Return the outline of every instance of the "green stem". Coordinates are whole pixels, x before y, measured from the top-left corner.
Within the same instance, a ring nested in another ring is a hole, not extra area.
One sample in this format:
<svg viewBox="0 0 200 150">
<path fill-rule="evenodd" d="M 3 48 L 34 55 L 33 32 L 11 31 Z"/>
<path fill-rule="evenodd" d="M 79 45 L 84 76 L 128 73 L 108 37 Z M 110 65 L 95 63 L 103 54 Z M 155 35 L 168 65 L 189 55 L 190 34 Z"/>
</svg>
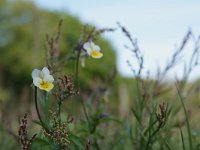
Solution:
<svg viewBox="0 0 200 150">
<path fill-rule="evenodd" d="M 90 133 L 92 130 L 89 119 L 86 109 L 84 102 L 81 100 L 80 99 L 83 110 L 85 116 L 88 124 L 89 129 Z"/>
<path fill-rule="evenodd" d="M 75 79 L 76 87 L 79 87 L 78 77 L 79 71 L 79 61 L 81 50 L 82 49 L 78 49 L 77 57 L 75 67 Z M 82 107 L 84 112 L 84 114 L 88 123 L 89 129 L 91 133 L 91 127 L 88 115 L 87 114 L 87 113 L 84 102 L 81 100 L 80 99 Z"/>
<path fill-rule="evenodd" d="M 180 100 L 183 108 L 184 109 L 184 113 L 186 118 L 187 132 L 188 132 L 189 144 L 190 150 L 193 150 L 193 145 L 192 141 L 191 132 L 189 121 L 187 111 L 185 105 L 183 101 L 183 98 L 177 85 L 178 84 L 174 84 L 176 85 L 176 87 L 178 94 Z"/>
<path fill-rule="evenodd" d="M 49 112 L 50 108 L 50 104 L 49 93 L 47 92 L 45 92 L 45 105 L 44 109 L 45 119 L 45 123 L 48 124 L 49 124 L 50 113 Z M 43 118 L 43 120 L 44 120 L 44 119 Z"/>
<path fill-rule="evenodd" d="M 160 126 L 150 135 L 149 136 L 148 141 L 146 146 L 146 150 L 149 150 L 150 147 L 149 146 L 153 137 L 158 133 L 161 128 Z"/>
<path fill-rule="evenodd" d="M 41 116 L 39 112 L 39 109 L 37 101 L 37 87 L 35 87 L 35 105 L 38 117 L 40 121 L 41 125 L 47 133 L 49 132 L 47 128 L 45 126 L 44 122 L 42 120 Z"/>
<path fill-rule="evenodd" d="M 181 127 L 179 127 L 181 135 L 182 144 L 183 148 L 183 150 L 185 150 L 185 146 L 184 139 Z"/>
<path fill-rule="evenodd" d="M 79 61 L 81 50 L 82 49 L 78 49 L 77 57 L 75 67 L 75 81 L 76 87 L 79 87 L 78 74 L 79 74 L 78 70 L 79 72 Z"/>
</svg>

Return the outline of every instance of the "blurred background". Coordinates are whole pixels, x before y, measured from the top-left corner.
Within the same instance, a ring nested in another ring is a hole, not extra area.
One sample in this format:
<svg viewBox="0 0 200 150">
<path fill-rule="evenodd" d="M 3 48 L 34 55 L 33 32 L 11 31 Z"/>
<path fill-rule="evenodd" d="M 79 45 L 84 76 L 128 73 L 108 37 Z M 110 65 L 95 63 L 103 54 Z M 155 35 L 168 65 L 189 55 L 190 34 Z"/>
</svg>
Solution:
<svg viewBox="0 0 200 150">
<path fill-rule="evenodd" d="M 117 21 L 126 27 L 134 37 L 138 39 L 139 46 L 144 56 L 144 72 L 150 72 L 150 78 L 155 79 L 158 66 L 162 67 L 167 63 L 168 59 L 182 42 L 182 39 L 190 28 L 193 32 L 196 39 L 200 31 L 200 24 L 199 19 L 200 9 L 200 2 L 195 0 L 191 1 L 184 1 L 178 0 L 175 2 L 171 0 L 166 2 L 150 1 L 152 2 L 125 0 L 113 1 L 115 0 L 107 1 L 103 0 L 99 1 L 86 0 L 83 2 L 76 0 L 29 0 L 1 0 L 0 3 L 0 119 L 2 123 L 1 130 L 9 128 L 16 134 L 19 127 L 18 118 L 26 112 L 34 112 L 33 99 L 33 91 L 31 87 L 32 80 L 31 73 L 33 68 L 41 69 L 45 63 L 45 52 L 46 34 L 53 35 L 57 32 L 57 25 L 60 19 L 64 20 L 61 29 L 61 37 L 59 43 L 59 48 L 61 56 L 71 52 L 75 44 L 77 43 L 84 24 L 94 25 L 100 28 L 108 27 L 117 28 Z M 137 67 L 133 58 L 133 54 L 123 46 L 130 44 L 118 28 L 116 32 L 106 33 L 96 41 L 101 47 L 104 56 L 102 60 L 96 60 L 88 59 L 85 63 L 86 67 L 81 69 L 80 84 L 83 91 L 87 93 L 94 88 L 94 83 L 103 87 L 109 87 L 109 111 L 123 118 L 128 112 L 130 101 L 134 94 L 134 89 L 133 85 L 135 81 L 133 77 L 133 73 L 127 63 L 128 59 L 137 71 Z M 200 77 L 199 79 L 200 68 L 196 67 L 190 76 L 188 85 L 195 83 L 196 87 L 196 92 L 194 105 L 199 106 L 198 100 L 200 99 L 199 89 Z M 183 76 L 183 64 L 179 64 L 167 75 L 166 80 L 170 83 L 173 81 L 175 76 L 179 78 Z M 194 48 L 194 42 L 189 42 L 181 59 L 188 62 Z M 106 85 L 107 76 L 113 71 L 116 65 L 117 71 L 116 78 L 111 84 Z M 70 75 L 73 75 L 72 71 L 72 67 L 65 68 L 65 72 Z M 75 111 L 70 113 L 76 115 Z M 7 142 L 13 141 L 9 138 Z M 0 136 L 0 141 L 4 138 Z M 146 73 L 142 76 L 146 77 Z"/>
<path fill-rule="evenodd" d="M 80 0 L 60 0 L 56 1 L 50 0 L 34 0 L 34 2 L 38 7 L 59 12 L 65 12 L 77 17 L 82 23 L 89 23 L 101 28 L 106 27 L 117 27 L 116 23 L 119 22 L 127 28 L 134 38 L 137 38 L 139 46 L 143 53 L 145 70 L 151 70 L 151 77 L 155 78 L 156 66 L 163 67 L 167 63 L 168 59 L 179 45 L 183 37 L 190 28 L 195 34 L 197 37 L 200 32 L 199 16 L 200 12 L 200 2 L 196 0 L 189 1 L 185 0 L 175 0 L 177 1 L 170 0 L 165 2 L 156 0 L 150 1 L 140 0 L 142 1 L 130 0 L 117 0 L 119 1 L 111 0 L 108 1 L 104 0 L 98 1 L 86 0 L 80 5 Z M 129 44 L 124 36 L 118 30 L 111 34 L 106 34 L 103 36 L 112 41 L 112 45 L 116 53 L 118 72 L 124 76 L 128 76 L 129 77 L 133 75 L 126 62 L 128 60 L 133 60 L 130 52 L 124 48 L 124 44 L 128 45 Z M 182 76 L 181 68 L 184 66 L 176 66 L 178 67 L 169 73 L 168 78 L 173 79 L 175 74 L 180 77 Z M 187 55 L 183 57 L 186 61 L 190 56 L 193 43 L 189 43 L 185 50 Z M 198 75 L 200 72 L 197 68 L 191 76 L 191 80 L 199 77 Z"/>
</svg>

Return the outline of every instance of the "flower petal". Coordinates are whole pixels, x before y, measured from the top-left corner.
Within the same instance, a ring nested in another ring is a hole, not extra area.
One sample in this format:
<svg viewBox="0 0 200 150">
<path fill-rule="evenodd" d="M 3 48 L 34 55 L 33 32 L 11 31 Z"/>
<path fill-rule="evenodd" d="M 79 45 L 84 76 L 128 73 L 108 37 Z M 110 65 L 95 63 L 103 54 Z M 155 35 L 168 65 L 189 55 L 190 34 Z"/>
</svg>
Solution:
<svg viewBox="0 0 200 150">
<path fill-rule="evenodd" d="M 96 51 L 92 51 L 90 55 L 92 58 L 99 58 L 103 57 L 103 53 Z"/>
<path fill-rule="evenodd" d="M 44 79 L 42 79 L 46 82 L 51 82 L 51 84 L 54 80 L 53 76 L 51 75 L 48 75 L 44 76 Z"/>
<path fill-rule="evenodd" d="M 44 90 L 48 92 L 53 89 L 54 85 L 52 83 L 48 82 L 42 82 L 39 86 L 40 89 L 43 90 Z"/>
<path fill-rule="evenodd" d="M 91 48 L 93 48 L 95 45 L 91 40 L 90 43 Z"/>
<path fill-rule="evenodd" d="M 49 87 L 45 89 L 47 92 L 48 92 L 53 89 L 54 85 L 51 83 L 49 83 Z"/>
<path fill-rule="evenodd" d="M 95 50 L 99 52 L 100 51 L 100 47 L 98 45 L 94 45 L 93 49 L 94 48 L 93 50 Z"/>
<path fill-rule="evenodd" d="M 42 81 L 42 79 L 38 77 L 34 77 L 33 79 L 33 83 L 36 87 L 40 87 L 39 86 Z"/>
<path fill-rule="evenodd" d="M 91 43 L 90 42 L 86 42 L 83 46 L 83 47 L 86 51 L 91 50 Z"/>
<path fill-rule="evenodd" d="M 46 67 L 45 66 L 42 70 L 44 76 L 45 78 L 45 76 L 50 74 L 49 69 Z"/>
<path fill-rule="evenodd" d="M 92 51 L 93 50 L 100 51 L 100 47 L 91 41 L 90 43 Z"/>
<path fill-rule="evenodd" d="M 37 69 L 34 69 L 32 72 L 32 78 L 39 77 L 39 75 L 41 71 Z"/>
</svg>

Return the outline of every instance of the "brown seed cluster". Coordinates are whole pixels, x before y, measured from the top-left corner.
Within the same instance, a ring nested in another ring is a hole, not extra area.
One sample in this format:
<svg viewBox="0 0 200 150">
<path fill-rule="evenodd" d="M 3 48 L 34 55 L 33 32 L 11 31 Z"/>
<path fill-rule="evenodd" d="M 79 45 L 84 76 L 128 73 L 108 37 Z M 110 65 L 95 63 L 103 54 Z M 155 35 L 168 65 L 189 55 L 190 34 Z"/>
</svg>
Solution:
<svg viewBox="0 0 200 150">
<path fill-rule="evenodd" d="M 29 150 L 32 143 L 36 136 L 36 134 L 33 135 L 30 140 L 28 140 L 27 135 L 27 114 L 25 114 L 23 119 L 22 120 L 22 124 L 20 125 L 19 132 L 20 141 L 21 145 L 21 149 L 24 150 Z"/>
<path fill-rule="evenodd" d="M 158 126 L 162 126 L 166 117 L 166 107 L 164 103 L 159 105 L 160 113 L 156 113 L 156 117 L 158 122 Z"/>
<path fill-rule="evenodd" d="M 55 93 L 53 94 L 58 98 L 59 102 L 63 102 L 63 100 L 69 97 L 71 97 L 75 95 L 79 94 L 79 90 L 75 89 L 74 84 L 73 84 L 68 76 L 64 75 L 65 76 L 61 78 L 61 77 L 59 78 L 58 85 L 58 91 Z"/>
<path fill-rule="evenodd" d="M 44 135 L 49 138 L 51 139 L 57 144 L 61 146 L 67 147 L 70 143 L 68 136 L 69 136 L 67 130 L 68 124 L 72 122 L 73 121 L 72 117 L 71 119 L 68 118 L 67 122 L 61 122 L 56 116 L 56 114 L 53 114 L 52 117 L 53 118 L 51 123 L 52 125 L 52 127 L 47 134 L 46 130 L 45 132 L 44 130 Z"/>
</svg>

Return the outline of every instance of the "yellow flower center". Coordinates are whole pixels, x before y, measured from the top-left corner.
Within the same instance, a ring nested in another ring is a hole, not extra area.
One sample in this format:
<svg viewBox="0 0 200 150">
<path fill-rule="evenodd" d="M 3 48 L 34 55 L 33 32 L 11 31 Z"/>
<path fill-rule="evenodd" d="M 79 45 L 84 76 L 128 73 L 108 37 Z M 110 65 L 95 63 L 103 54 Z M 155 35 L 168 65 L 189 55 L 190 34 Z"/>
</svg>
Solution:
<svg viewBox="0 0 200 150">
<path fill-rule="evenodd" d="M 50 91 L 53 87 L 54 85 L 52 83 L 43 81 L 39 84 L 39 88 L 43 90 Z"/>
<path fill-rule="evenodd" d="M 91 56 L 94 58 L 100 58 L 104 55 L 102 53 L 94 50 L 94 51 L 91 52 L 90 55 Z"/>
</svg>

